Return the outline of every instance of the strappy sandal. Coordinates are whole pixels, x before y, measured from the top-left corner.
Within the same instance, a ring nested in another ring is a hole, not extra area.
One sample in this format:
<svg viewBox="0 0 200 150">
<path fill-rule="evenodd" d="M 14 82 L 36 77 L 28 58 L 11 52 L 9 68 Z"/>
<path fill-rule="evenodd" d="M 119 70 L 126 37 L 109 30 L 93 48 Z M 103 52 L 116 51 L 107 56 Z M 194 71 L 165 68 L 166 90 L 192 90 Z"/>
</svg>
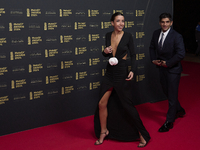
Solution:
<svg viewBox="0 0 200 150">
<path fill-rule="evenodd" d="M 99 145 L 103 143 L 103 141 L 101 143 L 99 138 L 94 144 L 95 145 Z M 108 129 L 105 133 L 99 133 L 101 134 L 105 134 L 106 135 L 103 140 L 107 137 L 109 133 Z"/>
</svg>

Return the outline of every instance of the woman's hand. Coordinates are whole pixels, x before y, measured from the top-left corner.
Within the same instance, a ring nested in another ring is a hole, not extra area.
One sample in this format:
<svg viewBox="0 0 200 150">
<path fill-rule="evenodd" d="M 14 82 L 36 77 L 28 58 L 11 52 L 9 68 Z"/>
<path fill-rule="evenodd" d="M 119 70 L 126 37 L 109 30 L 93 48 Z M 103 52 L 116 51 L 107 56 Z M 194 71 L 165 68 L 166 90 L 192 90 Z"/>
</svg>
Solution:
<svg viewBox="0 0 200 150">
<path fill-rule="evenodd" d="M 104 51 L 106 54 L 112 53 L 113 50 L 111 46 L 107 47 L 104 49 Z"/>
<path fill-rule="evenodd" d="M 134 74 L 132 71 L 130 71 L 128 77 L 127 76 L 126 81 L 129 81 L 133 78 Z"/>
</svg>

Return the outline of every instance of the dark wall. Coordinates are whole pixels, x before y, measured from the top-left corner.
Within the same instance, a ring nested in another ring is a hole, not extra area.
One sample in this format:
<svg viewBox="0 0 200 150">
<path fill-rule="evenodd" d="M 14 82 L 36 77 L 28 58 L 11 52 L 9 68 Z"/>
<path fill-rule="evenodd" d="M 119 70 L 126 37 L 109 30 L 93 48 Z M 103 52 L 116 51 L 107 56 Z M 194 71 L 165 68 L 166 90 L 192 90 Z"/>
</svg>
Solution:
<svg viewBox="0 0 200 150">
<path fill-rule="evenodd" d="M 191 1 L 185 0 L 174 0 L 174 29 L 179 32 L 183 36 L 186 50 L 186 52 L 194 53 L 197 47 L 197 45 L 195 37 L 195 29 L 197 25 L 198 21 L 200 21 L 200 1 L 198 0 L 189 0 Z"/>
<path fill-rule="evenodd" d="M 6 1 L 0 0 L 0 79 L 0 135 L 3 135 L 47 125 L 91 115 L 93 114 L 97 105 L 100 82 L 105 73 L 105 69 L 107 61 L 100 53 L 104 48 L 104 40 L 106 32 L 113 31 L 109 21 L 112 14 L 117 11 L 123 11 L 126 21 L 124 31 L 131 32 L 134 38 L 137 60 L 137 70 L 135 74 L 134 86 L 135 104 L 139 104 L 147 102 L 153 102 L 165 99 L 160 89 L 156 67 L 150 63 L 148 48 L 153 31 L 159 27 L 158 22 L 158 18 L 159 14 L 165 11 L 172 12 L 172 1 L 150 0 L 125 0 L 121 1 L 107 0 L 75 0 L 71 1 L 51 0 L 34 1 L 28 0 L 21 1 L 8 0 Z"/>
</svg>

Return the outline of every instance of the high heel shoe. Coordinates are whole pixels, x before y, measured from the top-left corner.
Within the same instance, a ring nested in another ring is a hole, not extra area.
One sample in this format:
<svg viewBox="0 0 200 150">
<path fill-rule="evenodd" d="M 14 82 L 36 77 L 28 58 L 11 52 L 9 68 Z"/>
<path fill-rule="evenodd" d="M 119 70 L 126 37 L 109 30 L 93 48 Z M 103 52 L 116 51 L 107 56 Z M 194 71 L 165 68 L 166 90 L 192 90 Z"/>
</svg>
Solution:
<svg viewBox="0 0 200 150">
<path fill-rule="evenodd" d="M 104 137 L 102 142 L 100 142 L 100 138 L 93 144 L 95 145 L 99 145 L 103 143 L 104 139 L 108 136 L 109 132 L 108 130 L 104 133 L 100 133 L 100 135 L 103 134 L 105 134 L 105 137 Z"/>
</svg>

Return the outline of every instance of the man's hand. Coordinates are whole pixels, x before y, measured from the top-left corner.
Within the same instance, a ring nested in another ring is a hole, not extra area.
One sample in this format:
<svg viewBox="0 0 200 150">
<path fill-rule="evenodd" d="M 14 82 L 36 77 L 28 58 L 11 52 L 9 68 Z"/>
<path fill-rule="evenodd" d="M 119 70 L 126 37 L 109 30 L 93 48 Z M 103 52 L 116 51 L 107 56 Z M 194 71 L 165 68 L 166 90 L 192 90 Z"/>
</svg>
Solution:
<svg viewBox="0 0 200 150">
<path fill-rule="evenodd" d="M 163 63 L 159 60 L 153 60 L 152 63 L 156 65 L 161 66 L 162 64 Z"/>
<path fill-rule="evenodd" d="M 162 66 L 166 68 L 167 68 L 166 61 L 160 61 L 162 62 Z"/>
</svg>

